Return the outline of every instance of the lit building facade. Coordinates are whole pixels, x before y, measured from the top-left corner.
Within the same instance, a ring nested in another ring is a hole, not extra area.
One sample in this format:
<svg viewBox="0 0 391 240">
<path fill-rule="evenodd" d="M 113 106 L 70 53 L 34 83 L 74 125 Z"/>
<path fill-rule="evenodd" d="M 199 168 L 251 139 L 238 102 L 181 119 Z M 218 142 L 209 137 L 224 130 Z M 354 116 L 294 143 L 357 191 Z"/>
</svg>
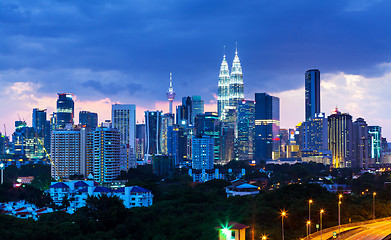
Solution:
<svg viewBox="0 0 391 240">
<path fill-rule="evenodd" d="M 346 113 L 342 113 L 336 108 L 328 118 L 328 144 L 329 148 L 332 152 L 332 164 L 334 168 L 350 168 L 353 149 L 352 138 L 353 129 L 352 116 Z"/>
<path fill-rule="evenodd" d="M 302 124 L 303 128 L 303 149 L 321 151 L 328 150 L 328 123 L 327 118 L 326 118 L 324 113 L 320 113 L 315 115 L 310 119 Z"/>
<path fill-rule="evenodd" d="M 377 164 L 381 163 L 382 153 L 382 134 L 381 127 L 379 126 L 368 126 L 368 131 L 370 138 L 370 156 L 374 161 Z"/>
<path fill-rule="evenodd" d="M 320 71 L 316 69 L 311 69 L 313 70 L 308 70 L 305 74 L 305 117 L 306 121 L 308 121 L 316 115 L 320 113 Z"/>
<path fill-rule="evenodd" d="M 236 49 L 232 67 L 231 70 L 230 76 L 229 91 L 229 106 L 234 107 L 236 107 L 238 101 L 240 100 L 240 101 L 244 99 L 244 89 L 243 76 L 241 64 L 238 56 L 238 52 L 237 49 Z"/>
<path fill-rule="evenodd" d="M 136 105 L 132 104 L 113 104 L 112 107 L 112 127 L 119 130 L 120 134 L 120 140 L 121 144 L 127 145 L 127 148 L 131 148 L 132 155 L 135 147 L 136 129 Z"/>
<path fill-rule="evenodd" d="M 353 124 L 353 150 L 352 163 L 351 167 L 353 168 L 357 168 L 361 169 L 369 166 L 368 158 L 370 158 L 369 155 L 369 142 L 370 137 L 368 131 L 368 126 L 364 119 L 362 118 L 357 118 L 357 119 Z"/>
<path fill-rule="evenodd" d="M 97 127 L 98 125 L 98 115 L 99 114 L 88 111 L 80 111 L 79 114 L 79 124 L 83 126 L 89 127 L 93 129 Z"/>
<path fill-rule="evenodd" d="M 237 120 L 235 132 L 235 139 L 236 137 L 235 148 L 236 156 L 238 160 L 253 160 L 254 150 L 254 144 L 253 146 L 254 141 L 255 121 L 255 102 L 250 100 L 244 100 L 238 102 L 237 113 Z"/>
<path fill-rule="evenodd" d="M 63 128 L 68 124 L 74 125 L 74 106 L 73 95 L 69 93 L 58 93 L 57 107 L 56 118 L 56 123 L 58 128 Z"/>
<path fill-rule="evenodd" d="M 192 140 L 192 168 L 195 169 L 213 169 L 214 165 L 214 139 L 208 136 L 204 136 L 202 137 L 194 137 Z"/>
<path fill-rule="evenodd" d="M 229 107 L 229 92 L 230 76 L 228 64 L 226 60 L 225 53 L 221 64 L 219 76 L 218 87 L 218 115 L 220 120 L 224 120 L 224 110 L 228 105 Z"/>
<path fill-rule="evenodd" d="M 99 182 L 110 182 L 119 176 L 120 172 L 120 132 L 116 129 L 108 127 L 99 127 L 92 133 L 93 135 L 92 142 L 93 140 L 93 171 L 94 181 Z"/>
<path fill-rule="evenodd" d="M 170 84 L 169 89 L 166 94 L 167 98 L 169 102 L 169 114 L 173 114 L 172 108 L 172 104 L 174 99 L 176 95 L 176 94 L 173 89 L 172 80 L 172 73 L 170 73 Z"/>
<path fill-rule="evenodd" d="M 145 145 L 146 143 L 145 155 L 149 155 L 150 156 L 156 154 L 161 154 L 161 141 L 162 135 L 161 137 L 162 131 L 162 112 L 160 111 L 145 111 L 145 128 L 146 132 L 145 137 Z"/>
<path fill-rule="evenodd" d="M 194 124 L 196 116 L 204 113 L 204 102 L 199 95 L 195 95 L 193 96 L 192 97 L 192 114 L 191 119 L 192 117 L 192 123 Z"/>
<path fill-rule="evenodd" d="M 266 93 L 255 93 L 255 135 L 254 139 L 255 143 L 255 160 L 260 160 L 264 161 L 272 159 L 279 159 L 279 146 L 280 138 L 279 140 L 280 120 L 280 103 L 278 97 L 272 96 Z"/>
<path fill-rule="evenodd" d="M 81 137 L 82 133 L 80 129 L 68 128 L 70 129 L 58 129 L 52 132 L 51 139 L 51 158 L 53 163 L 51 166 L 51 177 L 57 180 L 65 178 L 69 178 L 69 176 L 77 174 L 78 175 L 85 174 L 85 160 L 82 156 L 82 151 L 86 148 L 82 147 L 82 142 Z"/>
<path fill-rule="evenodd" d="M 47 114 L 46 109 L 41 109 L 35 108 L 33 109 L 32 120 L 32 125 L 41 141 L 46 150 L 50 153 L 50 121 L 47 120 Z"/>
<path fill-rule="evenodd" d="M 221 129 L 220 122 L 218 116 L 218 114 L 214 112 L 207 112 L 204 114 L 198 115 L 196 118 L 194 128 L 196 138 L 197 137 L 208 136 L 214 139 L 214 160 L 216 163 L 220 163 L 221 161 L 220 144 L 220 139 Z"/>
</svg>

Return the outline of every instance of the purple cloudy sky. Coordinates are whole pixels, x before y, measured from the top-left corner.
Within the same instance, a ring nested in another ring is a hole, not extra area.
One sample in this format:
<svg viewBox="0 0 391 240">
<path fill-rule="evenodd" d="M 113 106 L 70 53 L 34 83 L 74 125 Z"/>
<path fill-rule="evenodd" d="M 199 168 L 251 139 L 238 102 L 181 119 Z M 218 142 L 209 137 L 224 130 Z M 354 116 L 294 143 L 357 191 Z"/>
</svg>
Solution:
<svg viewBox="0 0 391 240">
<path fill-rule="evenodd" d="M 89 110 L 99 112 L 101 121 L 110 117 L 110 104 L 114 102 L 133 103 L 138 106 L 138 119 L 142 119 L 142 110 L 147 109 L 166 108 L 165 96 L 168 86 L 169 72 L 173 72 L 177 100 L 186 95 L 201 95 L 209 105 L 207 109 L 213 109 L 217 88 L 218 72 L 222 57 L 224 44 L 230 67 L 233 59 L 235 42 L 238 42 L 239 56 L 243 67 L 246 98 L 252 99 L 255 92 L 268 92 L 281 98 L 281 127 L 292 127 L 304 118 L 304 72 L 311 68 L 320 68 L 322 81 L 322 110 L 328 114 L 335 105 L 343 112 L 349 112 L 355 118 L 362 116 L 371 125 L 381 125 L 385 136 L 391 137 L 391 114 L 388 110 L 391 100 L 388 91 L 391 87 L 391 1 L 371 0 L 339 0 L 319 1 L 301 0 L 269 1 L 193 0 L 137 1 L 124 0 L 105 1 L 0 1 L 0 82 L 2 87 L 0 119 L 1 126 L 5 123 L 10 130 L 18 114 L 30 124 L 32 107 L 47 108 L 49 112 L 55 110 L 56 92 L 73 92 L 76 97 L 76 110 Z"/>
</svg>

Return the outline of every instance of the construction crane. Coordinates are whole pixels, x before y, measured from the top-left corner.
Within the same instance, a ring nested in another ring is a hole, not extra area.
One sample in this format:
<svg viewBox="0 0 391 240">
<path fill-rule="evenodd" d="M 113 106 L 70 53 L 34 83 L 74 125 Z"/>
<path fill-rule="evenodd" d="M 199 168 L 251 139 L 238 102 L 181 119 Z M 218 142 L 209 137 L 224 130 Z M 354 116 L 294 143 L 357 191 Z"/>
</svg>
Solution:
<svg viewBox="0 0 391 240">
<path fill-rule="evenodd" d="M 38 136 L 38 134 L 34 129 L 35 136 L 45 153 L 46 156 L 49 160 L 51 165 L 54 167 L 55 173 L 56 176 L 60 178 L 57 179 L 60 181 L 62 181 L 62 178 L 61 178 L 58 170 L 55 164 L 52 160 L 45 147 L 44 146 L 44 145 Z"/>
</svg>

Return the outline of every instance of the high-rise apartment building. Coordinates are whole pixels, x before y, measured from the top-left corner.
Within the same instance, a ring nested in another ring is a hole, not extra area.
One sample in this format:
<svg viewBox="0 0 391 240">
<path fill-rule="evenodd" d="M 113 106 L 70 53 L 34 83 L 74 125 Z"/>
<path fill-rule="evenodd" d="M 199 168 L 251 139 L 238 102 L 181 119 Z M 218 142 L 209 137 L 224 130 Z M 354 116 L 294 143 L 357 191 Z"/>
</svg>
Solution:
<svg viewBox="0 0 391 240">
<path fill-rule="evenodd" d="M 338 168 L 350 168 L 351 164 L 353 149 L 353 129 L 352 116 L 346 113 L 342 113 L 336 108 L 328 118 L 328 146 L 332 153 L 332 163 L 333 167 Z"/>
<path fill-rule="evenodd" d="M 69 93 L 58 93 L 57 107 L 56 118 L 56 124 L 58 128 L 63 128 L 68 124 L 74 125 L 74 106 L 73 95 Z"/>
<path fill-rule="evenodd" d="M 53 163 L 51 166 L 51 177 L 57 180 L 64 178 L 69 178 L 69 176 L 77 174 L 78 175 L 85 174 L 86 170 L 85 165 L 86 161 L 82 152 L 86 149 L 84 144 L 82 144 L 81 137 L 83 133 L 80 129 L 71 128 L 58 129 L 52 132 L 51 139 L 51 159 Z"/>
<path fill-rule="evenodd" d="M 279 145 L 280 115 L 280 103 L 278 97 L 272 96 L 266 93 L 255 93 L 255 138 L 254 136 L 255 144 L 255 160 L 262 160 L 264 161 L 279 158 Z"/>
<path fill-rule="evenodd" d="M 136 105 L 132 104 L 113 104 L 112 107 L 112 127 L 119 130 L 120 134 L 120 143 L 126 145 L 127 148 L 131 148 L 132 155 L 135 147 L 136 129 Z"/>
<path fill-rule="evenodd" d="M 79 123 L 80 125 L 88 127 L 92 129 L 96 128 L 98 125 L 98 115 L 99 114 L 88 111 L 80 111 L 79 114 Z"/>
<path fill-rule="evenodd" d="M 308 121 L 316 115 L 320 113 L 320 71 L 316 69 L 314 69 L 306 71 L 305 76 L 305 117 L 306 121 Z"/>
<path fill-rule="evenodd" d="M 119 176 L 120 172 L 120 158 L 121 152 L 120 145 L 121 133 L 116 129 L 108 127 L 100 127 L 92 132 L 93 161 L 93 171 L 94 181 L 99 182 L 111 182 Z"/>
</svg>

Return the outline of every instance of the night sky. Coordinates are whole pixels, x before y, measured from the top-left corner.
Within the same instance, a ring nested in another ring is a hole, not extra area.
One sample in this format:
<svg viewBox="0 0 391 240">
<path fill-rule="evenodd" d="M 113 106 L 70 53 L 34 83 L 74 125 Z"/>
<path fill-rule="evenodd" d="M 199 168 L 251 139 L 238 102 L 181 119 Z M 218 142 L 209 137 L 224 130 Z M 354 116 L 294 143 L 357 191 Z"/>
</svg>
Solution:
<svg viewBox="0 0 391 240">
<path fill-rule="evenodd" d="M 7 124 L 8 136 L 13 131 L 13 123 L 19 116 L 31 124 L 32 107 L 47 108 L 49 113 L 54 111 L 58 91 L 75 93 L 76 117 L 81 109 L 98 112 L 100 122 L 110 118 L 112 102 L 137 104 L 138 119 L 142 120 L 142 112 L 146 109 L 168 110 L 165 94 L 169 84 L 169 72 L 173 73 L 174 90 L 177 94 L 176 101 L 186 95 L 201 95 L 205 101 L 207 110 L 215 110 L 218 76 L 225 45 L 228 64 L 231 68 L 236 42 L 243 69 L 246 99 L 254 99 L 254 92 L 267 92 L 281 98 L 281 127 L 291 128 L 304 119 L 304 74 L 307 69 L 318 68 L 321 72 L 321 110 L 328 115 L 336 105 L 341 111 L 350 113 L 354 118 L 363 117 L 369 125 L 381 125 L 385 137 L 391 138 L 391 97 L 389 93 L 391 86 L 391 1 L 371 0 L 339 0 L 317 1 L 313 0 L 259 1 L 202 0 L 128 1 L 45 1 L 0 1 L 0 82 L 2 86 L 0 120 L 0 131 L 3 132 L 2 124 Z"/>
</svg>

